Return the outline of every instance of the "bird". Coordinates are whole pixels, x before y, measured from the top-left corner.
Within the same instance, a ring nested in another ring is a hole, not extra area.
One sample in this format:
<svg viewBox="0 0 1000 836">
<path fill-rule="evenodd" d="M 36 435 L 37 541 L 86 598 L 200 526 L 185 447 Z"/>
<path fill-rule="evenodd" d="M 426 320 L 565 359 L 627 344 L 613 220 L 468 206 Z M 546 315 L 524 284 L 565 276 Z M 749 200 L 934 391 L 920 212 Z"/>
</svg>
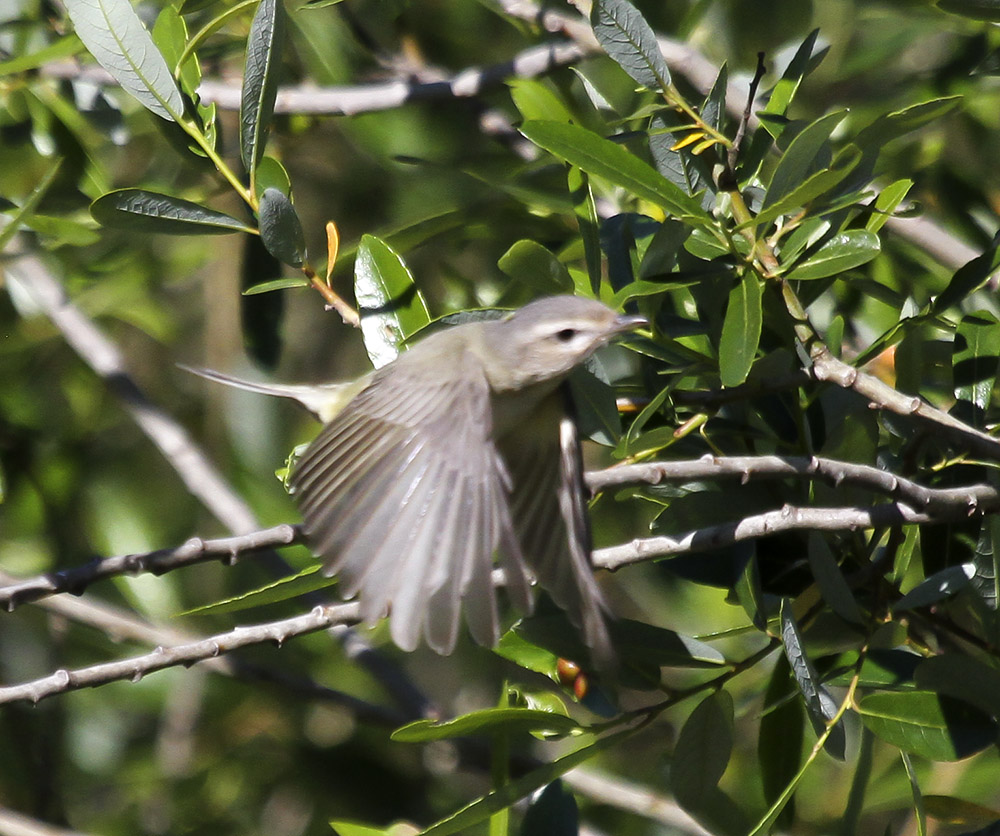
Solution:
<svg viewBox="0 0 1000 836">
<path fill-rule="evenodd" d="M 533 612 L 532 582 L 541 586 L 581 632 L 597 666 L 613 664 L 614 654 L 606 619 L 610 612 L 592 572 L 590 531 L 580 447 L 566 382 L 573 369 L 614 338 L 648 324 L 642 316 L 619 314 L 599 301 L 564 294 L 540 298 L 498 319 L 471 321 L 437 330 L 384 366 L 351 383 L 288 385 L 251 382 L 206 369 L 186 369 L 216 382 L 297 400 L 325 424 L 294 466 L 287 483 L 303 517 L 305 539 L 345 598 L 359 600 L 362 620 L 371 625 L 388 616 L 391 639 L 403 650 L 413 650 L 423 641 L 438 654 L 449 655 L 456 646 L 462 615 L 475 642 L 491 648 L 499 639 L 499 616 L 492 576 L 494 557 L 503 570 L 510 602 L 524 615 Z"/>
</svg>

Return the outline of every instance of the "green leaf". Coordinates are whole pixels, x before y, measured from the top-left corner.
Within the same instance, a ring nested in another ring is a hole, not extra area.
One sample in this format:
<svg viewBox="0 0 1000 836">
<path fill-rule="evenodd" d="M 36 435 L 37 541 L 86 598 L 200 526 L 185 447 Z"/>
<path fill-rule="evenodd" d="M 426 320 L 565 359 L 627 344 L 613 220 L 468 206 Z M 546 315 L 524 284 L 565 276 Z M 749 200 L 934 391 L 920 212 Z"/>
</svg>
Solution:
<svg viewBox="0 0 1000 836">
<path fill-rule="evenodd" d="M 804 698 L 807 712 L 817 736 L 821 735 L 838 711 L 838 705 L 829 692 L 821 683 L 814 667 L 805 650 L 803 641 L 793 614 L 790 601 L 783 599 L 781 607 L 781 636 L 785 654 L 796 682 Z M 846 735 L 842 723 L 838 723 L 827 739 L 824 748 L 833 756 L 839 760 L 845 760 Z"/>
<path fill-rule="evenodd" d="M 517 631 L 515 626 L 503 635 L 494 650 L 496 654 L 515 663 L 520 666 L 544 675 L 550 678 L 554 681 L 558 681 L 557 670 L 557 664 L 560 657 L 553 652 L 536 644 L 521 636 Z"/>
<path fill-rule="evenodd" d="M 573 207 L 582 240 L 587 271 L 589 290 L 596 297 L 599 293 L 602 277 L 602 255 L 600 243 L 600 218 L 598 214 L 596 204 L 587 174 L 575 166 L 568 166 L 567 177 L 568 192 L 573 203 Z"/>
<path fill-rule="evenodd" d="M 30 70 L 36 69 L 46 64 L 70 57 L 80 50 L 81 42 L 78 36 L 74 34 L 68 34 L 37 50 L 23 55 L 18 55 L 0 63 L 0 77 L 17 74 Z"/>
<path fill-rule="evenodd" d="M 335 836 L 398 836 L 405 836 L 412 833 L 412 828 L 405 826 L 391 826 L 387 828 L 375 827 L 348 820 L 331 820 L 329 824 Z"/>
<path fill-rule="evenodd" d="M 935 298 L 930 312 L 935 315 L 958 303 L 987 281 L 1000 266 L 1000 232 L 994 238 L 989 248 L 982 254 L 971 260 L 957 270 L 946 288 Z"/>
<path fill-rule="evenodd" d="M 1000 322 L 988 311 L 980 311 L 963 317 L 957 328 L 953 345 L 952 366 L 955 397 L 973 404 L 984 412 L 989 406 L 1000 362 Z"/>
<path fill-rule="evenodd" d="M 808 539 L 808 559 L 813 576 L 822 594 L 824 600 L 836 614 L 850 623 L 864 624 L 863 616 L 826 539 L 818 531 L 810 531 Z"/>
<path fill-rule="evenodd" d="M 639 197 L 657 205 L 676 216 L 709 225 L 712 221 L 697 202 L 647 164 L 616 143 L 602 138 L 584 128 L 552 121 L 530 121 L 523 124 L 519 130 L 528 139 L 556 156 L 592 175 L 603 178 Z"/>
<path fill-rule="evenodd" d="M 581 725 L 566 715 L 533 709 L 521 708 L 491 708 L 468 713 L 451 720 L 441 722 L 423 719 L 415 721 L 395 730 L 390 737 L 395 742 L 415 743 L 477 735 L 488 735 L 498 732 L 513 734 L 536 733 L 567 735 L 581 731 Z"/>
<path fill-rule="evenodd" d="M 801 702 L 793 698 L 797 691 L 786 656 L 778 656 L 767 687 L 764 700 L 765 711 L 760 720 L 757 748 L 757 756 L 765 801 L 769 806 L 778 799 L 799 770 L 802 756 L 802 743 L 804 734 Z M 782 830 L 787 830 L 794 817 L 794 796 L 783 811 L 778 820 Z"/>
<path fill-rule="evenodd" d="M 258 213 L 261 240 L 269 253 L 280 261 L 294 267 L 300 267 L 305 261 L 307 256 L 304 235 L 301 224 L 291 201 L 276 188 L 267 188 L 259 200 Z"/>
<path fill-rule="evenodd" d="M 507 83 L 512 99 L 523 120 L 549 120 L 569 123 L 574 121 L 574 117 L 551 81 L 544 79 L 511 79 Z"/>
<path fill-rule="evenodd" d="M 565 265 L 542 245 L 530 240 L 520 240 L 511 246 L 498 261 L 498 266 L 502 272 L 512 279 L 520 281 L 544 296 L 572 292 L 573 282 Z"/>
<path fill-rule="evenodd" d="M 594 757 L 601 752 L 619 744 L 634 733 L 635 729 L 626 729 L 605 737 L 592 744 L 576 750 L 536 769 L 521 777 L 505 784 L 423 831 L 420 836 L 445 836 L 466 831 L 496 813 L 553 781 L 580 764 Z"/>
<path fill-rule="evenodd" d="M 178 617 L 205 613 L 219 614 L 240 611 L 286 601 L 322 589 L 328 588 L 336 583 L 336 579 L 320 574 L 321 564 L 315 563 L 293 575 L 282 578 L 258 588 L 235 596 L 178 613 Z"/>
<path fill-rule="evenodd" d="M 918 688 L 955 698 L 967 702 L 986 714 L 995 717 L 1000 717 L 1000 669 L 956 650 L 926 659 L 915 670 L 915 681 Z"/>
<path fill-rule="evenodd" d="M 861 151 L 853 146 L 849 146 L 839 153 L 830 166 L 812 174 L 787 194 L 751 219 L 737 226 L 737 230 L 747 227 L 755 227 L 772 221 L 782 215 L 789 214 L 810 204 L 829 192 L 846 179 L 862 159 Z"/>
<path fill-rule="evenodd" d="M 236 232 L 255 232 L 252 228 L 235 218 L 193 202 L 171 196 L 139 189 L 128 188 L 106 193 L 91 203 L 90 211 L 95 220 L 106 226 L 129 230 L 180 235 L 211 234 L 228 234 Z"/>
<path fill-rule="evenodd" d="M 580 438 L 588 438 L 606 446 L 614 446 L 621 435 L 621 422 L 618 410 L 615 391 L 600 360 L 591 356 L 584 366 L 574 369 L 568 380 L 572 400 L 575 407 Z"/>
<path fill-rule="evenodd" d="M 240 147 L 243 164 L 253 181 L 258 163 L 264 153 L 277 92 L 285 21 L 282 0 L 260 0 L 252 22 L 247 42 L 240 110 Z"/>
<path fill-rule="evenodd" d="M 757 352 L 762 328 L 762 283 L 755 274 L 747 270 L 730 292 L 719 344 L 719 364 L 721 383 L 726 387 L 737 386 L 745 381 Z"/>
<path fill-rule="evenodd" d="M 888 220 L 912 187 L 915 182 L 909 179 L 902 179 L 892 183 L 881 191 L 873 205 L 873 211 L 866 224 L 866 229 L 876 234 Z"/>
<path fill-rule="evenodd" d="M 310 282 L 300 277 L 287 277 L 256 284 L 242 291 L 242 296 L 249 296 L 284 289 L 303 287 L 310 287 Z"/>
<path fill-rule="evenodd" d="M 770 91 L 767 102 L 761 113 L 775 116 L 785 115 L 803 79 L 819 62 L 812 54 L 820 29 L 814 29 L 805 39 L 786 68 L 781 78 Z M 774 129 L 775 122 L 764 120 L 761 125 L 776 138 L 782 131 Z"/>
<path fill-rule="evenodd" d="M 854 268 L 866 263 L 876 257 L 880 251 L 880 242 L 877 236 L 866 230 L 850 230 L 836 235 L 824 244 L 811 256 L 796 266 L 785 276 L 789 280 L 811 280 L 828 277 Z"/>
<path fill-rule="evenodd" d="M 811 123 L 795 136 L 781 157 L 772 176 L 763 204 L 765 210 L 800 186 L 806 178 L 820 170 L 827 168 L 830 159 L 829 138 L 832 132 L 846 118 L 846 111 L 839 111 L 824 116 Z"/>
<path fill-rule="evenodd" d="M 923 801 L 927 815 L 942 822 L 969 827 L 983 827 L 1000 821 L 1000 810 L 990 808 L 962 799 L 951 796 L 933 795 L 923 795 Z"/>
<path fill-rule="evenodd" d="M 962 96 L 950 96 L 930 100 L 895 111 L 879 117 L 871 124 L 858 133 L 854 141 L 860 148 L 878 151 L 887 143 L 935 120 L 957 107 L 962 101 Z"/>
<path fill-rule="evenodd" d="M 184 111 L 184 100 L 163 57 L 128 0 L 66 0 L 66 7 L 78 35 L 95 59 L 112 75 L 122 88 L 155 114 L 168 121 L 181 122 Z"/>
<path fill-rule="evenodd" d="M 579 831 L 578 810 L 574 796 L 563 788 L 562 782 L 558 779 L 546 787 L 531 803 L 525 812 L 519 836 L 578 836 Z"/>
<path fill-rule="evenodd" d="M 726 690 L 719 690 L 699 703 L 682 727 L 675 744 L 671 764 L 671 789 L 681 805 L 690 812 L 700 812 L 706 799 L 717 786 L 729 764 L 733 748 L 734 711 L 732 698 Z"/>
<path fill-rule="evenodd" d="M 911 590 L 892 606 L 892 612 L 896 613 L 911 609 L 929 606 L 954 595 L 967 586 L 977 570 L 972 562 L 949 567 L 930 576 Z"/>
<path fill-rule="evenodd" d="M 626 0 L 595 0 L 591 12 L 591 22 L 595 36 L 608 55 L 637 82 L 648 89 L 664 91 L 669 87 L 671 80 L 670 72 L 659 48 L 655 34 L 639 11 Z"/>
<path fill-rule="evenodd" d="M 0 230 L 0 252 L 4 251 L 6 246 L 21 229 L 23 225 L 28 225 L 33 217 L 34 210 L 40 203 L 56 179 L 62 165 L 62 159 L 58 159 L 50 166 L 21 207 L 15 207 L 8 222 Z"/>
<path fill-rule="evenodd" d="M 398 354 L 401 343 L 428 324 L 430 319 L 425 301 L 401 257 L 386 243 L 374 235 L 365 234 L 359 243 L 355 264 L 355 294 L 361 318 L 361 328 L 366 349 L 374 366 L 380 368 L 393 360 Z"/>
<path fill-rule="evenodd" d="M 275 188 L 287 197 L 291 199 L 291 185 L 289 175 L 281 163 L 273 157 L 265 156 L 258 161 L 254 181 L 255 192 L 259 198 L 267 188 Z"/>
<path fill-rule="evenodd" d="M 956 700 L 927 691 L 877 693 L 866 696 L 859 704 L 858 711 L 866 727 L 882 740 L 907 752 L 935 761 L 954 761 L 962 759 L 993 744 L 996 739 L 996 726 L 986 715 Z"/>
</svg>

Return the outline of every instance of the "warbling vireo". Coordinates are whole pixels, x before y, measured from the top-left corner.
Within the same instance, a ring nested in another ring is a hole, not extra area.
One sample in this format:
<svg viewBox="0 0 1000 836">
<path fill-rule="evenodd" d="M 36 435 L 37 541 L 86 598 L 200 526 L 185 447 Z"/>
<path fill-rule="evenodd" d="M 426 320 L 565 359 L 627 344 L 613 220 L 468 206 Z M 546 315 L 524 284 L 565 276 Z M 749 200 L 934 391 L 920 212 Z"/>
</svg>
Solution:
<svg viewBox="0 0 1000 836">
<path fill-rule="evenodd" d="M 301 386 L 257 384 L 206 370 L 192 370 L 210 379 L 260 392 L 295 398 L 326 424 L 295 467 L 289 482 L 304 518 L 307 542 L 324 561 L 324 572 L 338 575 L 345 598 L 357 597 L 368 624 L 389 614 L 391 638 L 404 650 L 414 649 L 422 637 L 438 653 L 449 654 L 455 646 L 462 609 L 474 639 L 489 647 L 498 640 L 498 614 L 491 574 L 495 554 L 505 573 L 507 589 L 515 606 L 524 613 L 532 611 L 531 581 L 534 577 L 580 629 L 597 662 L 614 658 L 604 618 L 605 604 L 591 571 L 589 526 L 578 439 L 563 383 L 572 370 L 611 338 L 647 323 L 642 317 L 620 315 L 599 302 L 571 296 L 541 298 L 498 320 L 465 323 L 433 333 L 386 366 L 349 385 Z"/>
</svg>

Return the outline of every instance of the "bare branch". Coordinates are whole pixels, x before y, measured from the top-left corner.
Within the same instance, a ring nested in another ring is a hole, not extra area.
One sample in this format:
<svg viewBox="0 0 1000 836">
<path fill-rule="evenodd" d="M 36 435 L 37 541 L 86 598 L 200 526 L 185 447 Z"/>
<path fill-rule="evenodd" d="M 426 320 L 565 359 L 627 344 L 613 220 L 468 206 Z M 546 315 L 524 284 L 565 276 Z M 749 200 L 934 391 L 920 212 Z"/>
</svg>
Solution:
<svg viewBox="0 0 1000 836">
<path fill-rule="evenodd" d="M 824 481 L 836 487 L 844 485 L 864 488 L 900 500 L 917 509 L 933 513 L 960 514 L 984 513 L 1000 508 L 1000 490 L 986 484 L 944 489 L 928 488 L 908 479 L 875 467 L 824 458 L 765 456 L 725 457 L 706 456 L 701 459 L 671 462 L 653 462 L 613 467 L 585 475 L 588 486 L 595 491 L 626 485 L 643 483 L 653 485 L 665 482 L 682 482 L 709 479 L 738 478 L 744 482 L 756 479 L 792 478 Z"/>
<path fill-rule="evenodd" d="M 188 643 L 171 646 L 159 646 L 149 653 L 117 661 L 98 664 L 73 670 L 59 670 L 45 677 L 15 686 L 0 687 L 0 704 L 18 701 L 29 701 L 36 703 L 47 697 L 89 687 L 94 687 L 121 680 L 137 681 L 149 673 L 179 665 L 189 666 L 194 663 L 217 659 L 221 655 L 247 646 L 272 642 L 279 646 L 291 638 L 326 629 L 334 625 L 358 623 L 361 608 L 355 602 L 317 607 L 307 614 L 277 621 L 250 626 L 239 626 L 228 632 Z"/>
<path fill-rule="evenodd" d="M 108 558 L 26 579 L 0 588 L 0 606 L 11 612 L 19 605 L 50 595 L 67 592 L 77 594 L 94 582 L 113 576 L 125 574 L 134 575 L 144 572 L 160 575 L 179 567 L 218 559 L 232 565 L 241 554 L 293 544 L 301 540 L 298 528 L 285 524 L 271 528 L 233 537 L 208 540 L 193 538 L 175 548 Z"/>
<path fill-rule="evenodd" d="M 676 537 L 662 536 L 634 540 L 627 544 L 595 550 L 592 560 L 595 566 L 615 571 L 625 566 L 653 559 L 721 548 L 736 543 L 794 530 L 847 531 L 905 524 L 916 524 L 945 521 L 944 516 L 934 517 L 924 512 L 919 512 L 901 503 L 889 503 L 865 508 L 844 507 L 826 508 L 785 506 L 781 509 L 747 517 L 739 521 L 710 526 L 681 534 Z M 950 518 L 961 518 L 962 514 L 956 510 Z"/>
</svg>

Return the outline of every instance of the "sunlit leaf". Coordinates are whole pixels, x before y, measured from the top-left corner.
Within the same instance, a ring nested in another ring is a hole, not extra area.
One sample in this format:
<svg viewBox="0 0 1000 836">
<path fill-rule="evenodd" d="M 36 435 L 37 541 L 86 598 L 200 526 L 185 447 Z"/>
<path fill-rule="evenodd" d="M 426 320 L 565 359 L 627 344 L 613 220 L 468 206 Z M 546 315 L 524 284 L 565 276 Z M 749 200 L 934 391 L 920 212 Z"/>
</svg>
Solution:
<svg viewBox="0 0 1000 836">
<path fill-rule="evenodd" d="M 835 236 L 825 243 L 812 255 L 794 267 L 785 277 L 790 280 L 813 280 L 838 274 L 862 265 L 870 261 L 879 254 L 881 247 L 878 237 L 866 230 L 850 230 Z"/>
<path fill-rule="evenodd" d="M 179 121 L 183 118 L 184 100 L 166 62 L 128 0 L 66 0 L 66 7 L 78 35 L 95 59 L 112 75 L 122 88 L 155 114 L 169 121 Z"/>
<path fill-rule="evenodd" d="M 369 357 L 375 367 L 380 368 L 395 359 L 403 341 L 430 323 L 427 306 L 408 269 L 400 256 L 385 242 L 373 235 L 365 234 L 362 238 L 358 248 L 355 264 L 355 293 L 361 317 L 361 330 Z"/>
<path fill-rule="evenodd" d="M 730 293 L 719 345 L 719 364 L 721 383 L 728 387 L 739 385 L 744 382 L 756 355 L 762 328 L 762 288 L 760 279 L 751 271 L 747 269 Z"/>
<path fill-rule="evenodd" d="M 511 734 L 540 733 L 565 735 L 580 731 L 581 727 L 576 721 L 563 714 L 524 708 L 493 708 L 471 712 L 447 721 L 417 720 L 393 731 L 391 737 L 394 741 L 412 743 L 502 732 Z"/>
</svg>

